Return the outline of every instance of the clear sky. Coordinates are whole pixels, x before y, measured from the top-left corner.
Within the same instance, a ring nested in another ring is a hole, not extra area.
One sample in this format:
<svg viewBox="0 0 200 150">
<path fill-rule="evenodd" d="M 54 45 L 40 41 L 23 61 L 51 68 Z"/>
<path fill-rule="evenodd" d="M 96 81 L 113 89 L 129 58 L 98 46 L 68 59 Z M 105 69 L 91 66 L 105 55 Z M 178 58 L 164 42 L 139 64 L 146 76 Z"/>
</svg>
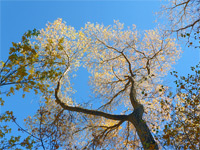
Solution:
<svg viewBox="0 0 200 150">
<path fill-rule="evenodd" d="M 34 28 L 39 29 L 44 28 L 47 22 L 52 22 L 58 18 L 62 18 L 69 25 L 73 26 L 77 30 L 84 26 L 85 23 L 90 22 L 94 23 L 98 22 L 107 25 L 113 24 L 113 20 L 118 20 L 123 23 L 127 26 L 132 26 L 132 24 L 135 24 L 139 30 L 153 29 L 158 25 L 155 23 L 156 17 L 155 13 L 158 12 L 163 2 L 156 0 L 136 1 L 138 0 L 128 1 L 69 1 L 65 1 L 19 1 L 1 1 L 1 32 L 0 45 L 1 51 L 0 56 L 1 60 L 5 60 L 8 55 L 10 45 L 11 47 L 11 42 L 19 42 L 23 33 Z M 33 114 L 36 109 L 37 105 L 37 98 L 30 93 L 27 99 L 23 99 L 17 94 L 11 97 L 5 98 L 6 102 L 4 107 L 0 109 L 1 113 L 8 109 L 12 109 L 16 115 L 19 122 L 22 123 L 23 118 L 29 115 Z M 182 47 L 184 51 L 181 58 L 178 62 L 174 67 L 179 73 L 184 75 L 188 73 L 190 69 L 190 66 L 193 66 L 197 64 L 199 60 L 199 53 L 197 49 L 188 49 L 183 43 Z M 87 83 L 87 75 L 86 71 L 82 70 L 81 76 L 78 76 L 76 80 L 81 84 L 75 86 L 79 94 L 78 97 L 85 97 L 90 93 L 86 93 L 88 88 L 83 88 Z M 163 80 L 173 83 L 172 78 L 168 76 Z"/>
</svg>

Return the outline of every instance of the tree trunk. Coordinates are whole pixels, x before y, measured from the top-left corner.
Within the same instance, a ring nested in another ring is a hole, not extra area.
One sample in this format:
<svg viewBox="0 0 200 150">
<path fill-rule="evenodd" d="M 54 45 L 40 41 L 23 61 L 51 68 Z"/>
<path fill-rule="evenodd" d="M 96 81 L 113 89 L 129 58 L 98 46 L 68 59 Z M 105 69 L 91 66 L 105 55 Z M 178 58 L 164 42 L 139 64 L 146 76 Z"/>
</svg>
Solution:
<svg viewBox="0 0 200 150">
<path fill-rule="evenodd" d="M 140 112 L 144 110 L 140 110 L 144 108 L 142 107 L 141 109 L 141 107 L 137 109 L 131 114 L 130 113 L 129 120 L 132 123 L 136 129 L 138 135 L 143 146 L 144 150 L 158 150 L 158 146 L 153 137 L 146 123 L 142 118 L 142 114 L 144 113 Z"/>
</svg>

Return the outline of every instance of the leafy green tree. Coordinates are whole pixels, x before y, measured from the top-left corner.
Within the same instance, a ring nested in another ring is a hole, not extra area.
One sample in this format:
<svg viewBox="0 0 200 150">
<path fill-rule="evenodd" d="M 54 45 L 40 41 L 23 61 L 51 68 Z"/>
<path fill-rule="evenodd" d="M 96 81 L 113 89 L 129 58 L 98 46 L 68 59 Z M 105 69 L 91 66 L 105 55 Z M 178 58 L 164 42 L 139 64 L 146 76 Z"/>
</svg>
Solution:
<svg viewBox="0 0 200 150">
<path fill-rule="evenodd" d="M 27 69 L 28 68 L 32 68 L 36 57 L 35 55 L 36 53 L 35 49 L 31 48 L 31 47 L 28 43 L 28 39 L 32 36 L 36 36 L 40 33 L 34 29 L 33 31 L 29 31 L 25 34 L 22 37 L 22 42 L 20 43 L 14 43 L 13 41 L 13 47 L 10 48 L 9 57 L 5 62 L 1 61 L 0 64 L 0 85 L 1 89 L 0 93 L 1 95 L 6 94 L 6 96 L 10 96 L 12 93 L 13 95 L 16 90 L 18 90 L 22 88 L 24 92 L 27 92 L 34 87 L 34 91 L 37 93 L 37 89 L 36 87 L 40 84 L 36 85 L 35 81 L 41 79 L 39 78 L 32 78 L 31 74 L 26 73 Z M 30 140 L 30 136 L 24 139 L 21 138 L 21 136 L 11 135 L 10 139 L 5 135 L 10 134 L 11 134 L 12 129 L 8 126 L 8 123 L 15 120 L 12 110 L 8 110 L 6 111 L 0 115 L 0 139 L 1 137 L 0 144 L 0 149 L 13 149 L 13 148 L 17 149 L 17 146 L 21 146 L 30 150 L 33 146 L 34 141 Z M 1 106 L 3 106 L 5 101 L 0 96 L 0 102 Z M 4 89 L 4 92 L 2 87 L 5 87 L 7 86 L 9 87 Z"/>
</svg>

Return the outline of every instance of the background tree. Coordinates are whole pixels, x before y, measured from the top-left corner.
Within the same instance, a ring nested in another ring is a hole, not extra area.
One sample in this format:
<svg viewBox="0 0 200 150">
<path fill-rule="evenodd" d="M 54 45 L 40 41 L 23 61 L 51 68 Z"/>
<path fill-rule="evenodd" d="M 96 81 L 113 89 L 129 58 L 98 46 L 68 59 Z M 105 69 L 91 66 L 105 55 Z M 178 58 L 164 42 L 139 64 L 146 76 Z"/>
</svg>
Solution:
<svg viewBox="0 0 200 150">
<path fill-rule="evenodd" d="M 179 37 L 180 36 L 188 39 L 187 44 L 188 42 L 188 46 L 193 46 L 196 48 L 200 48 L 200 34 L 199 36 L 200 28 L 200 1 L 198 0 L 172 0 L 169 4 L 164 6 L 164 15 L 167 16 L 170 24 L 171 29 L 167 29 L 169 30 L 177 33 L 177 37 Z"/>
<path fill-rule="evenodd" d="M 39 47 L 36 45 L 32 46 L 30 42 L 30 38 L 36 37 L 41 33 L 35 30 L 29 31 L 22 36 L 22 41 L 18 43 L 11 43 L 14 45 L 10 49 L 9 56 L 6 62 L 1 62 L 1 73 L 0 77 L 1 81 L 0 86 L 5 87 L 3 92 L 1 88 L 1 93 L 9 96 L 22 88 L 24 94 L 21 96 L 25 98 L 25 92 L 30 92 L 31 88 L 36 94 L 40 93 L 47 101 L 54 92 L 54 90 L 49 86 L 52 84 L 53 78 L 57 77 L 62 74 L 60 71 L 62 69 L 61 65 L 66 63 L 63 59 L 59 59 L 56 63 L 55 59 L 57 55 L 53 54 L 54 55 L 48 55 L 49 50 L 49 46 L 44 49 L 40 50 L 45 52 L 43 53 L 39 53 Z M 15 147 L 19 145 L 24 146 L 28 149 L 32 149 L 34 141 L 29 137 L 33 137 L 40 140 L 40 139 L 29 132 L 20 127 L 17 123 L 14 116 L 12 111 L 9 110 L 4 114 L 1 115 L 1 122 L 7 122 L 11 120 L 15 122 L 19 126 L 19 130 L 27 132 L 30 136 L 23 140 L 24 141 L 19 142 L 20 136 L 16 137 L 12 137 L 8 140 L 4 138 L 7 133 L 11 132 L 11 129 L 6 125 L 1 127 L 1 149 L 6 149 Z M 66 28 L 66 33 L 69 32 L 73 35 L 74 29 L 72 28 Z M 63 39 L 60 39 L 57 43 L 58 50 L 59 48 L 60 50 Z M 1 105 L 4 105 L 4 101 L 1 97 Z M 48 41 L 47 45 L 49 45 L 53 42 L 52 41 Z M 73 43 L 73 39 L 69 42 Z M 76 57 L 75 53 L 72 57 Z M 65 38 L 71 35 L 69 34 Z M 57 57 L 60 58 L 60 56 Z"/>
<path fill-rule="evenodd" d="M 200 147 L 199 143 L 200 131 L 199 133 L 200 127 L 200 88 L 199 90 L 200 84 L 200 77 L 199 64 L 194 67 L 191 67 L 193 74 L 186 77 L 182 76 L 178 78 L 177 72 L 172 73 L 177 79 L 175 82 L 177 86 L 177 93 L 174 97 L 174 101 L 171 106 L 173 110 L 172 117 L 172 119 L 169 124 L 166 125 L 164 130 L 164 134 L 162 138 L 166 140 L 165 146 L 166 145 L 171 145 L 176 149 L 199 149 Z"/>
<path fill-rule="evenodd" d="M 34 148 L 52 149 L 56 149 L 60 147 L 68 147 L 72 149 L 86 149 L 107 148 L 112 149 L 135 148 L 154 149 L 158 149 L 158 146 L 152 135 L 152 131 L 158 130 L 162 121 L 170 119 L 168 106 L 162 106 L 159 100 L 164 99 L 171 104 L 171 99 L 166 97 L 164 88 L 161 83 L 161 79 L 167 72 L 179 56 L 180 50 L 174 39 L 170 38 L 164 33 L 159 33 L 158 29 L 146 31 L 140 35 L 136 29 L 124 29 L 123 25 L 117 21 L 113 26 L 105 26 L 98 24 L 95 25 L 91 23 L 86 24 L 84 28 L 77 32 L 72 27 L 68 26 L 59 19 L 53 23 L 49 23 L 45 29 L 40 30 L 34 39 L 30 39 L 29 34 L 24 35 L 21 43 L 13 43 L 14 47 L 10 49 L 10 55 L 9 59 L 12 63 L 3 63 L 1 70 L 1 85 L 13 84 L 8 95 L 21 88 L 25 91 L 33 89 L 42 95 L 41 106 L 35 116 L 26 118 L 29 136 L 34 139 Z M 86 67 L 91 75 L 90 80 L 90 84 L 95 97 L 90 101 L 81 103 L 73 97 L 74 91 L 72 88 L 71 83 L 74 73 L 81 66 Z M 9 72 L 13 72 L 8 77 Z"/>
<path fill-rule="evenodd" d="M 169 145 L 175 149 L 199 149 L 199 141 L 196 139 L 199 139 L 199 118 L 200 120 L 199 111 L 200 104 L 199 101 L 199 64 L 191 68 L 193 72 L 191 75 L 178 77 L 176 70 L 172 74 L 178 79 L 175 81 L 177 88 L 176 93 L 174 97 L 174 101 L 171 107 L 173 110 L 172 116 L 172 120 L 166 125 L 164 130 L 164 134 L 161 138 L 166 140 L 164 145 Z M 173 0 L 169 5 L 164 7 L 164 13 L 168 14 L 170 23 L 171 31 L 177 33 L 177 38 L 181 37 L 186 40 L 186 46 L 193 48 L 200 48 L 199 43 L 200 45 L 200 38 L 199 34 L 200 26 L 200 0 Z M 168 105 L 165 102 L 164 105 Z"/>
<path fill-rule="evenodd" d="M 37 60 L 36 53 L 35 49 L 31 48 L 31 47 L 28 42 L 28 38 L 32 36 L 36 36 L 40 33 L 34 29 L 33 31 L 29 31 L 25 34 L 22 37 L 22 42 L 20 43 L 14 43 L 13 41 L 13 47 L 10 48 L 10 54 L 8 58 L 5 62 L 1 61 L 0 68 L 0 85 L 1 89 L 0 93 L 2 97 L 2 95 L 10 96 L 10 95 L 15 93 L 15 90 L 23 89 L 23 92 L 27 92 L 34 87 L 35 89 L 34 88 L 35 93 L 37 93 L 40 86 L 40 82 L 36 84 L 35 80 L 41 80 L 43 78 L 39 78 L 36 74 L 32 79 L 32 75 L 27 73 L 27 68 L 32 68 L 34 63 L 38 62 L 34 60 Z M 2 113 L 0 117 L 0 123 L 1 121 L 0 130 L 0 139 L 1 137 L 0 144 L 0 149 L 8 149 L 17 148 L 19 145 L 26 148 L 31 149 L 33 146 L 34 141 L 30 140 L 30 136 L 24 139 L 21 138 L 21 136 L 17 136 L 16 134 L 11 134 L 11 132 L 12 130 L 10 126 L 9 128 L 9 122 L 15 120 L 14 115 L 12 110 L 8 110 L 4 112 L 6 113 Z M 3 106 L 5 101 L 0 96 L 0 100 L 1 106 Z M 11 136 L 7 136 L 5 135 L 10 134 L 12 135 Z M 31 69 L 29 70 L 31 73 Z M 23 93 L 23 97 L 25 96 Z"/>
</svg>

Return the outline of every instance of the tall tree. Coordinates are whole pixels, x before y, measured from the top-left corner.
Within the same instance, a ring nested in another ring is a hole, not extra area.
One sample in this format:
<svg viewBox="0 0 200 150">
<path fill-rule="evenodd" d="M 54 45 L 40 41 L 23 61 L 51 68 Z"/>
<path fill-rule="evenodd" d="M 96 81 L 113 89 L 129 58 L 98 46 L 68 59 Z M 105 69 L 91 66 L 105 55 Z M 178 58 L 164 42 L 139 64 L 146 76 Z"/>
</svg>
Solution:
<svg viewBox="0 0 200 150">
<path fill-rule="evenodd" d="M 21 43 L 13 43 L 8 61 L 4 63 L 1 68 L 1 86 L 6 85 L 11 85 L 8 95 L 21 88 L 26 92 L 33 88 L 37 94 L 39 92 L 42 96 L 41 106 L 35 116 L 26 118 L 26 123 L 29 129 L 27 132 L 34 140 L 34 148 L 55 149 L 62 147 L 74 149 L 86 149 L 107 148 L 112 149 L 135 148 L 154 149 L 159 149 L 158 144 L 152 134 L 161 124 L 165 120 L 170 119 L 168 106 L 161 105 L 160 101 L 164 99 L 171 104 L 171 99 L 166 97 L 164 88 L 161 83 L 161 78 L 166 75 L 173 63 L 175 63 L 181 52 L 174 39 L 170 38 L 164 33 L 159 33 L 158 29 L 152 30 L 148 30 L 142 33 L 137 32 L 136 27 L 124 29 L 123 24 L 116 21 L 113 26 L 106 26 L 98 24 L 87 23 L 84 28 L 77 32 L 71 27 L 62 22 L 62 19 L 58 19 L 53 23 L 49 23 L 46 28 L 38 32 L 34 31 L 34 39 L 30 38 L 31 32 L 26 33 L 23 37 Z M 75 72 L 81 66 L 86 67 L 91 75 L 89 83 L 91 85 L 94 98 L 92 101 L 82 103 L 78 100 L 74 98 L 75 91 L 73 90 L 71 80 Z"/>
</svg>

